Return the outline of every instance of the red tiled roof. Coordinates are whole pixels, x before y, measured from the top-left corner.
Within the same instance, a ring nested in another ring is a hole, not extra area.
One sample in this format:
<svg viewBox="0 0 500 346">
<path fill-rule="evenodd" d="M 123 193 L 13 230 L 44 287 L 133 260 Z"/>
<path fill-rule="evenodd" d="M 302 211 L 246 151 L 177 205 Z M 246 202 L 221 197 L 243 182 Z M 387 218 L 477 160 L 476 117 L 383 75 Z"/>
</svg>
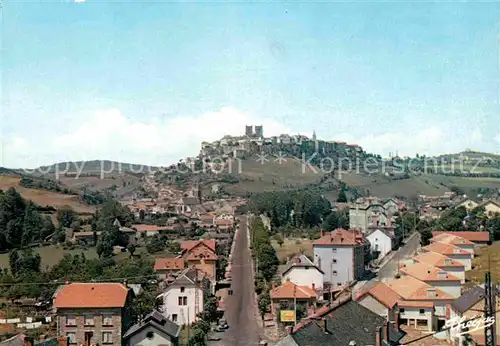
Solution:
<svg viewBox="0 0 500 346">
<path fill-rule="evenodd" d="M 339 228 L 334 231 L 327 233 L 322 237 L 314 242 L 313 245 L 328 245 L 351 246 L 362 245 L 365 241 L 365 239 L 361 232 L 357 230 L 347 230 Z"/>
<path fill-rule="evenodd" d="M 54 306 L 57 308 L 116 308 L 125 306 L 129 290 L 123 284 L 117 283 L 72 283 L 61 287 L 55 298 Z"/>
<path fill-rule="evenodd" d="M 365 292 L 358 296 L 357 300 L 361 299 L 364 296 L 368 294 L 377 300 L 382 304 L 388 308 L 392 308 L 401 298 L 401 296 L 383 283 L 379 282 L 369 290 Z"/>
<path fill-rule="evenodd" d="M 190 240 L 182 241 L 180 244 L 182 250 L 185 251 L 189 251 L 195 247 L 202 243 L 210 249 L 215 252 L 216 250 L 216 243 L 214 239 L 206 239 L 202 240 Z"/>
<path fill-rule="evenodd" d="M 286 282 L 279 286 L 272 289 L 270 295 L 272 299 L 289 299 L 291 298 L 304 299 L 317 298 L 317 293 L 311 288 L 306 286 L 302 286 L 296 285 L 290 281 L 286 281 Z"/>
<path fill-rule="evenodd" d="M 131 228 L 135 229 L 139 232 L 157 232 L 162 229 L 165 229 L 163 228 L 158 227 L 160 226 L 154 225 L 140 224 L 136 224 L 131 226 Z"/>
<path fill-rule="evenodd" d="M 432 242 L 431 244 L 426 246 L 422 248 L 426 251 L 430 251 L 449 256 L 454 254 L 467 255 L 471 255 L 471 253 L 459 247 L 453 245 L 441 243 L 442 242 Z"/>
<path fill-rule="evenodd" d="M 446 233 L 452 235 L 464 238 L 472 242 L 486 242 L 490 240 L 490 236 L 489 232 L 485 231 L 478 232 L 460 231 L 456 232 L 438 231 L 433 231 L 432 233 L 433 237 Z"/>
<path fill-rule="evenodd" d="M 185 268 L 185 266 L 184 259 L 180 258 L 156 258 L 155 261 L 154 269 L 155 271 L 164 270 L 175 270 L 177 269 L 181 270 Z"/>
</svg>

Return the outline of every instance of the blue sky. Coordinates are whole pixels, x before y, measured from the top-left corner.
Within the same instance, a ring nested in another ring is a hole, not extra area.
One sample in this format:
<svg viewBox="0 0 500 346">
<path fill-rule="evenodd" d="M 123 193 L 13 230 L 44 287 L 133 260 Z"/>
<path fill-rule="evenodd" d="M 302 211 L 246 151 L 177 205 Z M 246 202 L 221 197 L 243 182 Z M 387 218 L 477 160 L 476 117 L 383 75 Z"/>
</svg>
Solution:
<svg viewBox="0 0 500 346">
<path fill-rule="evenodd" d="M 385 2 L 331 3 L 156 2 L 138 3 L 88 0 L 82 3 L 67 2 L 5 3 L 3 13 L 2 155 L 0 165 L 11 167 L 31 167 L 66 160 L 110 159 L 149 164 L 167 164 L 197 153 L 201 140 L 214 140 L 225 134 L 242 134 L 245 124 L 263 124 L 266 136 L 285 132 L 310 134 L 314 129 L 320 138 L 358 143 L 367 150 L 385 155 L 396 151 L 405 155 L 457 152 L 467 148 L 500 153 L 499 61 L 500 3 L 451 3 Z"/>
</svg>

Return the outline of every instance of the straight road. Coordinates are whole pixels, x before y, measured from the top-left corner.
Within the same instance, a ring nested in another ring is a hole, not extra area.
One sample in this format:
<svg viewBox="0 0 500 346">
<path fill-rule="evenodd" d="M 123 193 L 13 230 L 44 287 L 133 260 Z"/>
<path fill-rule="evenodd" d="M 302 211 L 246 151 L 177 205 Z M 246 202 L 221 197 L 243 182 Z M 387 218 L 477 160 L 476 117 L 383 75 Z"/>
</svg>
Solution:
<svg viewBox="0 0 500 346">
<path fill-rule="evenodd" d="M 399 249 L 392 259 L 387 262 L 378 272 L 378 279 L 385 279 L 394 278 L 394 277 L 398 271 L 398 265 L 405 260 L 410 258 L 414 255 L 418 248 L 420 244 L 420 235 L 417 230 L 407 239 L 406 244 Z"/>
<path fill-rule="evenodd" d="M 225 303 L 225 315 L 230 329 L 223 333 L 216 334 L 223 339 L 221 341 L 211 342 L 208 344 L 216 346 L 257 346 L 259 343 L 259 336 L 261 329 L 256 319 L 257 313 L 257 308 L 255 303 L 254 280 L 254 275 L 252 265 L 252 259 L 248 242 L 248 236 L 247 217 L 243 216 L 239 218 L 239 230 L 235 237 L 235 245 L 234 252 L 232 256 L 233 261 L 232 268 L 232 285 L 233 295 L 228 296 Z"/>
</svg>

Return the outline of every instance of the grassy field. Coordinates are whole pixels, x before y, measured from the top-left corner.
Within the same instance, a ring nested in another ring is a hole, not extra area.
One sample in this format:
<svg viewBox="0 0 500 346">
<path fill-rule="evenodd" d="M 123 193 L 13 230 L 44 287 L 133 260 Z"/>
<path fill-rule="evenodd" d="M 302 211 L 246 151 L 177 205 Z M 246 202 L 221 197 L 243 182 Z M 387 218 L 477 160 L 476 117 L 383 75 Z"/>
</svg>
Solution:
<svg viewBox="0 0 500 346">
<path fill-rule="evenodd" d="M 491 272 L 492 278 L 497 284 L 500 283 L 500 241 L 498 241 L 489 246 L 480 248 L 479 251 L 476 251 L 476 255 L 473 261 L 473 265 L 474 269 L 466 273 L 466 278 L 470 280 L 470 283 L 484 283 L 485 275 L 489 268 Z"/>
<path fill-rule="evenodd" d="M 0 189 L 5 190 L 13 186 L 25 199 L 31 200 L 35 203 L 42 206 L 52 206 L 56 209 L 67 205 L 71 207 L 76 213 L 93 213 L 95 209 L 93 207 L 86 204 L 81 200 L 79 196 L 71 195 L 67 195 L 46 190 L 25 188 L 19 185 L 20 177 L 12 176 L 0 175 Z"/>
<path fill-rule="evenodd" d="M 234 163 L 231 174 L 235 174 L 241 181 L 236 184 L 229 184 L 224 186 L 225 190 L 230 193 L 239 194 L 243 194 L 246 192 L 257 192 L 277 190 L 287 188 L 298 188 L 318 181 L 322 175 L 314 172 L 309 169 L 303 170 L 301 161 L 293 158 L 288 158 L 280 164 L 270 158 L 268 162 L 260 163 L 253 158 L 240 161 L 242 162 L 239 170 L 238 165 Z"/>
<path fill-rule="evenodd" d="M 57 246 L 46 246 L 32 249 L 36 252 L 39 253 L 42 260 L 42 269 L 53 266 L 58 263 L 61 259 L 66 253 L 71 254 L 79 254 L 84 253 L 87 259 L 92 259 L 98 257 L 95 248 L 69 250 L 65 250 L 61 247 Z M 9 253 L 0 254 L 0 268 L 9 268 Z"/>
<path fill-rule="evenodd" d="M 280 260 L 285 260 L 290 257 L 294 256 L 294 255 L 302 252 L 306 255 L 312 258 L 313 254 L 313 249 L 312 245 L 313 241 L 306 238 L 286 238 L 283 245 L 281 246 L 273 239 L 271 243 L 273 247 L 276 251 L 277 255 Z"/>
</svg>

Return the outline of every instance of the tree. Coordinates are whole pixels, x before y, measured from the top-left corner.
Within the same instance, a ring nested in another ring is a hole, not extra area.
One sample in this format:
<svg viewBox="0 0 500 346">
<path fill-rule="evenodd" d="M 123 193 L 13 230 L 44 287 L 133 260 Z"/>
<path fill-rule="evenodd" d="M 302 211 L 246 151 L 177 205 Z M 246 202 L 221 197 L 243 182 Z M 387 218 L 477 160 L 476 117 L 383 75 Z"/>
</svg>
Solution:
<svg viewBox="0 0 500 346">
<path fill-rule="evenodd" d="M 275 239 L 281 248 L 284 243 L 284 240 L 281 234 L 279 233 L 278 233 L 274 235 L 274 236 Z"/>
<path fill-rule="evenodd" d="M 338 196 L 337 201 L 337 202 L 342 203 L 347 203 L 348 199 L 347 201 L 347 196 L 345 190 L 346 189 L 341 189 Z"/>
<path fill-rule="evenodd" d="M 431 229 L 427 228 L 428 229 L 425 229 L 420 232 L 421 234 L 421 244 L 422 246 L 426 246 L 430 244 L 430 242 L 429 240 L 433 237 Z"/>
<path fill-rule="evenodd" d="M 19 271 L 19 258 L 20 260 L 19 254 L 17 250 L 12 250 L 9 255 L 9 263 L 11 270 L 11 272 L 13 276 L 17 276 L 17 275 Z"/>
<path fill-rule="evenodd" d="M 75 219 L 75 214 L 72 208 L 68 206 L 65 206 L 57 210 L 56 216 L 59 223 L 61 225 L 64 227 L 70 227 L 72 223 Z"/>
<path fill-rule="evenodd" d="M 265 314 L 269 312 L 270 306 L 270 301 L 269 294 L 266 292 L 267 293 L 263 294 L 259 297 L 258 304 L 259 311 L 262 318 L 264 324 L 264 320 Z"/>
<path fill-rule="evenodd" d="M 136 251 L 136 247 L 133 243 L 129 243 L 127 246 L 127 249 L 130 254 L 130 257 L 133 257 L 134 255 L 135 249 Z"/>
<path fill-rule="evenodd" d="M 111 242 L 104 236 L 102 236 L 97 243 L 96 249 L 97 255 L 98 253 L 99 258 L 104 258 L 111 257 L 113 254 L 113 246 Z"/>
</svg>

